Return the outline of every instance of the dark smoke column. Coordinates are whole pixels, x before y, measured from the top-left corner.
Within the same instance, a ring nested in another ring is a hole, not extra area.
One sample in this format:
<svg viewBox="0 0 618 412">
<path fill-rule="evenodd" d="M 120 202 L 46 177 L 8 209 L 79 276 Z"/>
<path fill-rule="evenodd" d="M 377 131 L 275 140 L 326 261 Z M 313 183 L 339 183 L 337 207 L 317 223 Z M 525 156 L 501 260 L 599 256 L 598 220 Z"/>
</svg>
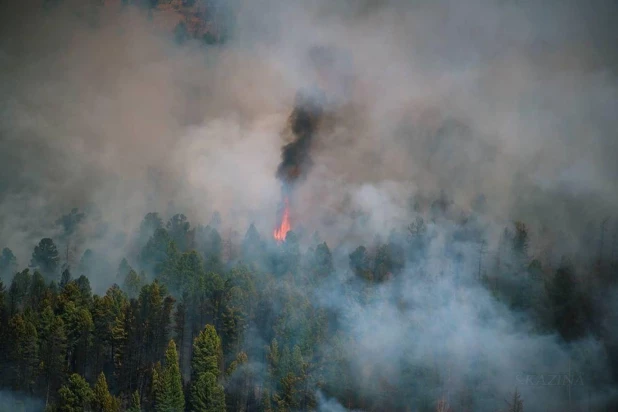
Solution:
<svg viewBox="0 0 618 412">
<path fill-rule="evenodd" d="M 296 96 L 294 108 L 290 116 L 289 121 L 294 140 L 282 148 L 281 162 L 277 170 L 276 176 L 282 183 L 282 204 L 279 211 L 278 226 L 274 232 L 274 236 L 277 241 L 282 242 L 291 227 L 289 220 L 289 204 L 295 187 L 309 172 L 313 164 L 311 157 L 311 147 L 318 130 L 321 119 L 326 109 L 331 109 L 332 102 L 328 101 L 326 95 L 320 87 L 316 86 L 312 89 L 298 92 Z M 316 76 L 316 80 L 326 84 L 330 91 L 329 83 L 337 88 L 345 87 L 345 81 L 337 75 L 336 53 L 334 49 L 326 47 L 314 47 L 309 52 L 309 63 Z"/>
<path fill-rule="evenodd" d="M 310 153 L 312 142 L 318 126 L 319 121 L 323 111 L 321 105 L 321 97 L 315 92 L 313 96 L 308 93 L 299 92 L 296 97 L 296 103 L 293 111 L 290 117 L 291 129 L 295 139 L 282 148 L 282 160 L 277 170 L 277 178 L 282 181 L 284 195 L 288 195 L 293 189 L 295 184 L 308 173 L 313 163 L 311 159 Z"/>
<path fill-rule="evenodd" d="M 311 146 L 323 111 L 320 100 L 320 96 L 299 92 L 296 97 L 295 107 L 289 119 L 292 133 L 295 139 L 282 148 L 282 159 L 277 171 L 277 177 L 282 183 L 282 204 L 279 210 L 278 226 L 273 233 L 274 238 L 279 242 L 284 241 L 287 233 L 291 228 L 290 220 L 289 201 L 296 184 L 306 176 L 313 163 L 310 156 Z"/>
</svg>

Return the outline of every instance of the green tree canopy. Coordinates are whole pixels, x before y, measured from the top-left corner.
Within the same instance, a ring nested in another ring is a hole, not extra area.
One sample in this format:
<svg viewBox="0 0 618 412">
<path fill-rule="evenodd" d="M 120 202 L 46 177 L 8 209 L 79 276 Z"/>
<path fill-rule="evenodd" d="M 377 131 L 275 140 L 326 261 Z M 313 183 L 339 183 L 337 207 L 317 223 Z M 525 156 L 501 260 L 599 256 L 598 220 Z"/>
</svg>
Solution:
<svg viewBox="0 0 618 412">
<path fill-rule="evenodd" d="M 51 238 L 43 238 L 35 248 L 32 254 L 31 267 L 39 268 L 43 274 L 47 276 L 50 279 L 54 279 L 57 274 L 60 259 L 58 249 Z"/>
</svg>

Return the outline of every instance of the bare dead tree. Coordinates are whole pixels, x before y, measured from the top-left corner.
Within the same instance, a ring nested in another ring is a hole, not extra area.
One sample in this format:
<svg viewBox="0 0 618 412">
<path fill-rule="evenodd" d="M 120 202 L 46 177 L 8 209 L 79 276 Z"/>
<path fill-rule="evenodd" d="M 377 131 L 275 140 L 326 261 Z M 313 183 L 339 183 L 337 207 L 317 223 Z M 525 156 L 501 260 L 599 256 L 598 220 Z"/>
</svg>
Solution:
<svg viewBox="0 0 618 412">
<path fill-rule="evenodd" d="M 522 412 L 524 411 L 523 406 L 523 401 L 520 394 L 517 389 L 516 387 L 510 402 L 506 400 L 506 402 L 508 406 L 507 412 Z"/>
</svg>

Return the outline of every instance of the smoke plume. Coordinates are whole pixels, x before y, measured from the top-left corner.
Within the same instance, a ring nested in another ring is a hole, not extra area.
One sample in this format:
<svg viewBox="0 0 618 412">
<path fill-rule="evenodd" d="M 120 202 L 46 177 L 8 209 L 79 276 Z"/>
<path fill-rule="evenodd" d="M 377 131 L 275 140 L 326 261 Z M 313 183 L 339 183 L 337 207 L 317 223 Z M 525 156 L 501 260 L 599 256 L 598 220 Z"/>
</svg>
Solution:
<svg viewBox="0 0 618 412">
<path fill-rule="evenodd" d="M 308 173 L 313 163 L 310 155 L 311 145 L 318 126 L 322 111 L 321 104 L 317 98 L 307 96 L 299 92 L 297 97 L 295 106 L 290 118 L 291 130 L 294 136 L 294 141 L 287 144 L 282 148 L 282 160 L 277 170 L 277 176 L 283 183 L 285 189 L 284 192 L 289 192 L 298 181 Z"/>
</svg>

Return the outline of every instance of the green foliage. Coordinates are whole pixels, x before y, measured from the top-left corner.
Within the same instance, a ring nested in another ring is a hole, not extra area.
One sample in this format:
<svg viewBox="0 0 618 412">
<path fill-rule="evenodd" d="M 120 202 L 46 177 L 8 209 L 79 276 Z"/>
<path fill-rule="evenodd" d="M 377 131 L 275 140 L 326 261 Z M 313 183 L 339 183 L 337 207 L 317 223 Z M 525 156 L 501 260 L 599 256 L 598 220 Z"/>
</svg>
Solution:
<svg viewBox="0 0 618 412">
<path fill-rule="evenodd" d="M 67 268 L 62 271 L 59 287 L 60 286 L 62 288 L 66 287 L 67 284 L 72 281 L 72 276 L 69 268 Z"/>
<path fill-rule="evenodd" d="M 59 262 L 60 260 L 59 253 L 56 246 L 51 238 L 43 238 L 35 248 L 32 254 L 31 266 L 37 268 L 49 279 L 55 279 L 59 268 Z"/>
<path fill-rule="evenodd" d="M 32 276 L 29 271 L 29 268 L 15 274 L 15 275 L 8 291 L 8 299 L 7 301 L 9 313 L 12 315 L 24 309 L 29 299 L 28 294 L 32 280 Z"/>
<path fill-rule="evenodd" d="M 123 286 L 123 290 L 127 293 L 130 298 L 136 298 L 139 294 L 140 291 L 146 282 L 143 273 L 139 275 L 132 269 L 130 269 L 126 276 L 124 280 Z"/>
<path fill-rule="evenodd" d="M 62 381 L 66 365 L 65 361 L 67 346 L 67 340 L 64 323 L 61 317 L 55 314 L 50 306 L 46 306 L 41 314 L 38 331 L 40 362 L 41 371 L 46 380 L 51 383 L 55 383 Z M 57 385 L 53 384 L 50 389 L 53 391 L 57 390 Z"/>
<path fill-rule="evenodd" d="M 93 389 L 92 408 L 94 412 L 119 412 L 119 402 L 110 394 L 104 372 L 101 372 L 98 377 Z"/>
<path fill-rule="evenodd" d="M 47 288 L 43 276 L 36 270 L 31 281 L 29 295 L 29 305 L 32 310 L 38 311 L 44 300 Z"/>
<path fill-rule="evenodd" d="M 0 282 L 0 387 L 46 399 L 51 409 L 64 410 L 120 411 L 120 397 L 129 411 L 185 411 L 183 377 L 186 381 L 187 411 L 257 410 L 268 411 L 315 410 L 318 388 L 350 409 L 401 410 L 412 405 L 420 410 L 436 409 L 436 388 L 443 388 L 445 376 L 433 366 L 413 364 L 411 354 L 402 354 L 396 383 L 372 363 L 357 365 L 352 359 L 365 342 L 350 335 L 346 327 L 358 311 L 338 311 L 344 306 L 367 310 L 381 290 L 398 285 L 396 277 L 406 262 L 413 262 L 418 271 L 402 274 L 408 276 L 423 275 L 423 258 L 429 240 L 428 229 L 421 217 L 408 227 L 407 239 L 401 232 L 392 232 L 386 244 L 378 239 L 368 248 L 359 245 L 348 257 L 351 273 L 339 290 L 344 299 L 332 307 L 323 304 L 324 287 L 334 285 L 340 277 L 334 275 L 334 259 L 342 257 L 315 235 L 312 249 L 301 253 L 300 240 L 293 231 L 279 247 L 262 240 L 254 225 L 250 226 L 241 245 L 242 265 L 226 252 L 224 261 L 219 216 L 214 216 L 208 227 L 198 226 L 194 235 L 184 215 L 174 215 L 165 228 L 157 213 L 146 216 L 135 244 L 142 253 L 127 249 L 127 258 L 136 259 L 144 270 L 138 274 L 124 258 L 119 265 L 117 278 L 123 286 L 113 285 L 101 296 L 92 294 L 89 278 L 104 256 L 85 251 L 80 268 L 87 275 L 72 279 L 68 267 L 63 271 L 59 285 L 50 281 L 43 262 L 52 246 L 43 240 L 37 247 L 37 270 L 17 272 L 12 252 L 5 250 L 0 258 L 0 270 L 10 266 L 13 279 L 8 289 Z M 518 223 L 504 233 L 496 264 L 477 261 L 476 253 L 468 263 L 459 250 L 444 251 L 449 262 L 485 266 L 486 283 L 496 298 L 528 317 L 545 333 L 559 332 L 566 341 L 576 341 L 595 328 L 593 305 L 586 288 L 593 288 L 577 267 L 564 264 L 555 270 L 541 257 L 531 255 L 528 226 Z M 449 402 L 463 409 L 478 408 L 477 397 L 491 398 L 486 381 L 465 377 Z M 524 403 L 517 391 L 509 401 L 510 410 L 521 411 Z M 476 358 L 474 365 L 484 372 L 489 366 Z M 68 227 L 77 227 L 75 216 L 68 218 Z M 392 302 L 405 311 L 407 301 Z M 435 202 L 434 211 L 447 207 Z M 82 376 L 95 383 L 92 390 Z M 458 270 L 449 268 L 444 277 Z M 267 347 L 254 342 L 272 342 Z M 430 352 L 427 362 L 435 362 Z"/>
<path fill-rule="evenodd" d="M 220 339 L 215 329 L 212 325 L 207 325 L 204 329 L 195 339 L 193 345 L 193 355 L 191 364 L 192 368 L 193 380 L 195 380 L 203 373 L 209 373 L 217 378 L 220 373 L 220 367 L 222 359 L 222 351 Z"/>
<path fill-rule="evenodd" d="M 10 342 L 9 357 L 12 366 L 13 378 L 13 388 L 22 388 L 31 391 L 38 371 L 39 362 L 38 343 L 38 336 L 36 328 L 32 322 L 20 314 L 17 314 L 10 319 L 9 324 L 9 338 Z"/>
<path fill-rule="evenodd" d="M 205 227 L 199 225 L 196 232 L 196 249 L 201 252 L 204 258 L 208 270 L 219 270 L 222 257 L 223 241 L 216 227 L 210 225 Z"/>
<path fill-rule="evenodd" d="M 162 228 L 157 228 L 140 253 L 139 258 L 141 266 L 147 271 L 152 272 L 156 277 L 163 273 L 173 271 L 176 265 L 176 260 L 178 256 L 178 251 L 175 244 L 166 230 Z"/>
<path fill-rule="evenodd" d="M 195 339 L 193 345 L 193 355 L 191 364 L 192 368 L 192 380 L 190 392 L 190 406 L 192 411 L 220 411 L 225 410 L 225 398 L 223 388 L 216 382 L 221 370 L 220 367 L 222 360 L 222 352 L 221 341 L 215 329 L 212 325 L 207 325 Z"/>
<path fill-rule="evenodd" d="M 184 410 L 185 402 L 179 365 L 175 342 L 171 339 L 165 354 L 165 365 L 159 370 L 153 371 L 153 387 L 155 398 L 155 409 L 159 412 L 179 412 Z"/>
<path fill-rule="evenodd" d="M 200 277 L 204 275 L 203 263 L 201 258 L 195 250 L 181 255 L 176 268 L 172 273 L 164 273 L 163 280 L 166 285 L 169 285 L 172 290 L 182 293 L 191 289 L 191 288 Z"/>
<path fill-rule="evenodd" d="M 130 401 L 127 411 L 128 412 L 141 412 L 141 405 L 139 392 L 135 391 L 132 395 Z"/>
<path fill-rule="evenodd" d="M 190 392 L 190 412 L 223 412 L 226 410 L 224 389 L 223 386 L 217 383 L 217 378 L 210 372 L 199 373 L 196 381 L 192 384 Z"/>
<path fill-rule="evenodd" d="M 77 374 L 72 374 L 69 379 L 69 382 L 61 387 L 58 392 L 59 397 L 58 404 L 58 412 L 81 412 L 90 408 L 90 404 L 94 397 L 94 393 L 84 378 Z"/>
<path fill-rule="evenodd" d="M 190 229 L 190 224 L 184 214 L 176 214 L 167 222 L 166 228 L 172 240 L 176 245 L 180 252 L 184 252 L 192 246 L 193 241 L 192 237 L 193 233 Z"/>
<path fill-rule="evenodd" d="M 139 239 L 144 243 L 159 229 L 163 228 L 163 222 L 158 213 L 148 213 L 141 222 L 139 230 Z"/>
</svg>

